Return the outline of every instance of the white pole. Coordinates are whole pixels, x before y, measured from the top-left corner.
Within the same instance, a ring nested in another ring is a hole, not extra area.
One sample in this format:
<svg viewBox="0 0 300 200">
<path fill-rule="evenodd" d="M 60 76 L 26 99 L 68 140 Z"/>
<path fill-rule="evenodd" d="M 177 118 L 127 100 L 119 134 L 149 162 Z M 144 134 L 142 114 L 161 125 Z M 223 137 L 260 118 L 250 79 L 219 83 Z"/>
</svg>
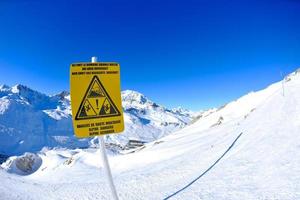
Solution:
<svg viewBox="0 0 300 200">
<path fill-rule="evenodd" d="M 108 160 L 106 153 L 105 144 L 103 137 L 104 136 L 98 136 L 98 142 L 99 140 L 101 154 L 103 165 L 104 170 L 106 175 L 108 179 L 109 185 L 111 189 L 112 195 L 114 200 L 118 200 L 118 197 L 117 192 L 115 186 L 113 182 L 113 179 L 111 171 Z M 92 57 L 92 63 L 97 62 L 97 57 Z"/>
<path fill-rule="evenodd" d="M 97 62 L 97 56 L 96 58 L 95 56 L 91 58 L 91 62 L 93 63 Z"/>
<path fill-rule="evenodd" d="M 100 144 L 101 151 L 101 155 L 104 166 L 104 169 L 107 176 L 112 193 L 112 195 L 114 200 L 118 200 L 118 197 L 116 189 L 114 184 L 108 160 L 106 153 L 105 147 L 105 143 L 103 138 L 102 136 L 98 136 L 98 140 Z"/>
</svg>

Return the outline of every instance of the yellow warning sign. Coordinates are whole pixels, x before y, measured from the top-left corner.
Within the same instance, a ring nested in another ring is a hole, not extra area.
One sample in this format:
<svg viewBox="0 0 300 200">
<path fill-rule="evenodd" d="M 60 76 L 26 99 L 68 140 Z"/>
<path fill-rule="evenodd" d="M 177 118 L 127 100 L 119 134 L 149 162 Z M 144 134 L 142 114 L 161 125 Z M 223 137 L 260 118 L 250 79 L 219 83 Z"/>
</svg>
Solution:
<svg viewBox="0 0 300 200">
<path fill-rule="evenodd" d="M 118 63 L 107 63 L 99 62 L 97 63 L 76 63 L 71 65 L 71 72 L 70 76 L 71 84 L 71 100 L 74 131 L 77 137 L 90 137 L 100 135 L 123 132 L 124 128 L 124 124 L 121 101 L 120 82 L 120 68 Z"/>
</svg>

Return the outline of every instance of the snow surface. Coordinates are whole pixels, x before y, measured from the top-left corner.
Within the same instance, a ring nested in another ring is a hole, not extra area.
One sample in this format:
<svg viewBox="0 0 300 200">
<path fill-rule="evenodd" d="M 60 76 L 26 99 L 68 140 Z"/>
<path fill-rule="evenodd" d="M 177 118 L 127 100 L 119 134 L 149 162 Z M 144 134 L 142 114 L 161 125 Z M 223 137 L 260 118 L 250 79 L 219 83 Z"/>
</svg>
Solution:
<svg viewBox="0 0 300 200">
<path fill-rule="evenodd" d="M 116 186 L 120 199 L 205 199 L 232 200 L 250 199 L 293 200 L 300 199 L 300 72 L 295 72 L 287 77 L 283 82 L 276 83 L 261 91 L 248 94 L 218 110 L 213 110 L 200 117 L 196 122 L 174 133 L 147 144 L 144 148 L 136 149 L 135 152 L 124 154 L 110 154 L 109 158 Z M 69 150 L 65 149 L 44 149 L 35 156 L 42 159 L 42 164 L 34 173 L 24 176 L 9 171 L 11 159 L 1 165 L 0 174 L 1 181 L 0 188 L 0 195 L 4 199 L 112 199 L 110 193 L 100 157 L 100 152 L 94 148 Z M 282 83 L 284 83 L 285 92 L 283 96 Z"/>
</svg>

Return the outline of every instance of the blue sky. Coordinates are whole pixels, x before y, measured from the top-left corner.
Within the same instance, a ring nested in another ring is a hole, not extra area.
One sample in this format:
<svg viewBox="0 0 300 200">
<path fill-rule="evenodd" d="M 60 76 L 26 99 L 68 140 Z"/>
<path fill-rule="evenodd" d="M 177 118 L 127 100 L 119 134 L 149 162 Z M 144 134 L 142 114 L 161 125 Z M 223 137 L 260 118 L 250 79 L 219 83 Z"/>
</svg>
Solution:
<svg viewBox="0 0 300 200">
<path fill-rule="evenodd" d="M 40 1 L 36 0 L 26 1 L 0 1 L 0 84 L 4 83 L 10 85 L 21 83 L 39 91 L 49 94 L 53 94 L 63 90 L 69 90 L 69 66 L 71 62 L 89 61 L 91 56 L 98 56 L 101 61 L 118 61 L 121 65 L 121 73 L 122 89 L 133 89 L 141 92 L 155 101 L 168 107 L 181 106 L 196 110 L 219 106 L 253 90 L 259 90 L 276 81 L 280 81 L 280 70 L 284 75 L 300 67 L 300 1 L 294 0 L 279 0 L 261 1 L 232 0 L 164 1 L 160 0 L 150 1 L 135 0 L 131 1 Z"/>
</svg>

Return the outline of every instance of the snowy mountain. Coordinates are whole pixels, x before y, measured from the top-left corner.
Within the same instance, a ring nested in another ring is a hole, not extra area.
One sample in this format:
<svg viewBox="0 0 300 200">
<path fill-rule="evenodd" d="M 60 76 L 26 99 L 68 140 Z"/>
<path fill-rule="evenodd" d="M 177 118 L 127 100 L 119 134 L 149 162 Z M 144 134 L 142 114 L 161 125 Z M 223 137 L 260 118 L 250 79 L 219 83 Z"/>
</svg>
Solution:
<svg viewBox="0 0 300 200">
<path fill-rule="evenodd" d="M 26 151 L 36 151 L 45 146 L 53 147 L 54 146 L 66 144 L 71 147 L 83 147 L 88 144 L 87 140 L 76 140 L 74 136 L 72 136 L 72 125 L 70 119 L 70 103 L 64 93 L 52 96 L 48 96 L 33 90 L 23 85 L 17 85 L 10 88 L 10 87 L 4 85 L 0 87 L 0 153 L 9 155 L 22 153 Z"/>
<path fill-rule="evenodd" d="M 190 111 L 183 110 L 183 112 L 171 110 L 164 107 L 155 103 L 150 100 L 145 96 L 135 91 L 127 90 L 122 92 L 122 103 L 124 111 L 125 125 L 125 134 L 110 135 L 108 138 L 116 142 L 119 142 L 123 145 L 128 142 L 129 139 L 142 141 L 146 142 L 150 142 L 158 139 L 184 127 L 193 120 L 192 119 L 197 115 Z"/>
<path fill-rule="evenodd" d="M 126 154 L 113 155 L 109 158 L 116 186 L 120 199 L 136 200 L 141 199 L 190 199 L 223 200 L 228 199 L 237 200 L 278 199 L 291 200 L 300 199 L 300 76 L 300 69 L 288 76 L 282 81 L 271 85 L 265 89 L 257 92 L 252 92 L 220 108 L 205 112 L 192 124 L 156 141 L 147 144 L 137 151 Z M 0 193 L 4 199 L 111 199 L 110 192 L 104 172 L 99 150 L 95 149 L 80 149 L 72 150 L 54 149 L 52 150 L 44 150 L 36 154 L 27 154 L 17 157 L 12 157 L 2 164 L 0 170 Z M 144 102 L 143 108 L 150 106 L 151 102 L 147 102 L 139 95 L 138 101 Z"/>
<path fill-rule="evenodd" d="M 40 150 L 45 147 L 85 148 L 95 144 L 93 139 L 82 139 L 78 140 L 74 135 L 72 125 L 71 117 L 70 96 L 68 92 L 63 92 L 57 95 L 49 96 L 33 90 L 23 85 L 18 85 L 11 87 L 4 85 L 0 87 L 0 154 L 9 155 L 14 155 L 23 153 L 27 151 L 32 152 Z M 107 137 L 107 142 L 113 144 L 118 145 L 121 149 L 127 144 L 129 140 L 140 140 L 144 142 L 149 142 L 164 136 L 173 131 L 178 130 L 188 124 L 194 118 L 193 113 L 188 111 L 180 112 L 169 110 L 151 101 L 141 94 L 133 91 L 125 91 L 121 93 L 124 106 L 124 114 L 126 126 L 125 133 Z"/>
</svg>

